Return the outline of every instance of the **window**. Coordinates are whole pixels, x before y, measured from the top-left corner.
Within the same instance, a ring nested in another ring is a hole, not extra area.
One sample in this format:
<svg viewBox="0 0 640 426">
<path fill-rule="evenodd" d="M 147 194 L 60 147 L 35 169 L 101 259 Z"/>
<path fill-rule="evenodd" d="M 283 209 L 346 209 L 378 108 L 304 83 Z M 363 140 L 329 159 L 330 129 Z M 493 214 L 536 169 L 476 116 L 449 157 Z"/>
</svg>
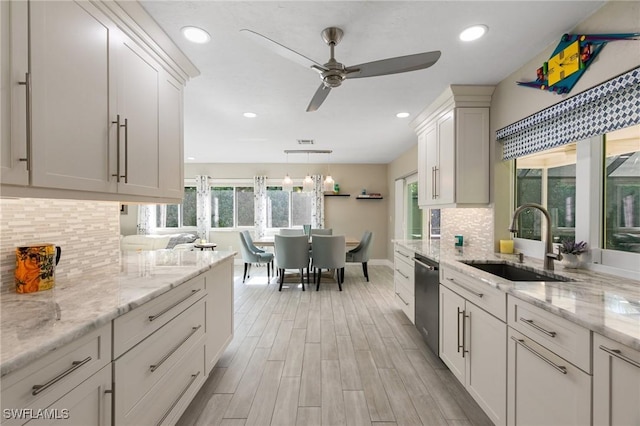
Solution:
<svg viewBox="0 0 640 426">
<path fill-rule="evenodd" d="M 156 205 L 156 228 L 174 228 L 196 226 L 197 209 L 196 192 L 196 188 L 190 186 L 184 188 L 183 202 L 181 204 L 165 205 Z"/>
<path fill-rule="evenodd" d="M 626 129 L 608 134 L 605 139 L 604 184 L 604 248 L 615 250 L 640 253 L 640 125 L 630 129 Z"/>
<path fill-rule="evenodd" d="M 558 242 L 575 239 L 576 172 L 576 142 L 562 147 L 520 158 L 516 160 L 516 206 L 528 203 L 540 204 L 547 208 L 551 217 L 552 237 L 554 242 Z M 535 240 L 541 240 L 542 231 L 542 219 L 539 213 L 532 210 L 523 212 L 519 217 L 518 227 L 519 231 L 517 237 Z"/>
<path fill-rule="evenodd" d="M 291 192 L 283 191 L 281 186 L 267 186 L 267 228 L 286 228 L 311 223 L 311 203 L 312 201 L 311 194 L 303 192 L 301 187 L 294 187 Z"/>
<path fill-rule="evenodd" d="M 229 185 L 225 186 L 211 186 L 211 224 L 212 228 L 223 228 L 250 227 L 254 226 L 254 191 L 253 186 L 242 185 L 242 186 Z"/>
</svg>

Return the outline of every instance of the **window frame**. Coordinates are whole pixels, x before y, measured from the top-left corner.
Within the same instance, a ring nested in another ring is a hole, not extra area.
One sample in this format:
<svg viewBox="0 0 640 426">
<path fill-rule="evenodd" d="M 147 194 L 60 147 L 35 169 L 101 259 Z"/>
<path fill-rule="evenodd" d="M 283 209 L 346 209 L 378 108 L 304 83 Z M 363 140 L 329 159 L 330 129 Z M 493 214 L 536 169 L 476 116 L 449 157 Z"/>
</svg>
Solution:
<svg viewBox="0 0 640 426">
<path fill-rule="evenodd" d="M 174 230 L 183 230 L 192 232 L 197 229 L 197 226 L 187 226 L 183 225 L 183 203 L 177 204 L 165 204 L 165 208 L 166 207 L 177 205 L 178 207 L 178 227 L 155 227 L 155 229 L 163 232 Z M 194 178 L 190 178 L 188 179 L 184 179 L 184 183 L 183 188 L 196 188 L 196 183 Z M 155 224 L 157 224 L 157 215 L 154 219 Z M 157 208 L 161 205 L 157 204 L 155 205 L 157 213 Z M 196 198 L 196 212 L 197 210 L 197 196 Z M 184 194 L 183 196 L 183 200 L 184 202 Z M 196 219 L 197 221 L 197 214 Z"/>
<path fill-rule="evenodd" d="M 302 185 L 295 185 L 294 183 L 293 190 L 289 192 L 288 217 L 288 227 L 267 227 L 265 228 L 268 233 L 273 233 L 278 231 L 281 229 L 291 228 L 299 225 L 292 225 L 293 213 L 293 204 L 292 195 L 298 188 L 302 191 Z M 266 187 L 277 187 L 282 188 L 282 181 L 273 179 L 267 179 Z M 296 180 L 301 181 L 301 178 Z M 311 196 L 311 194 L 308 195 Z"/>
<path fill-rule="evenodd" d="M 246 226 L 242 226 L 238 225 L 237 195 L 236 188 L 239 187 L 255 187 L 253 179 L 223 179 L 211 178 L 209 182 L 209 192 L 215 187 L 233 187 L 233 227 L 210 227 L 208 231 L 223 232 L 234 232 L 238 230 L 249 230 L 254 228 L 254 225 Z"/>
</svg>

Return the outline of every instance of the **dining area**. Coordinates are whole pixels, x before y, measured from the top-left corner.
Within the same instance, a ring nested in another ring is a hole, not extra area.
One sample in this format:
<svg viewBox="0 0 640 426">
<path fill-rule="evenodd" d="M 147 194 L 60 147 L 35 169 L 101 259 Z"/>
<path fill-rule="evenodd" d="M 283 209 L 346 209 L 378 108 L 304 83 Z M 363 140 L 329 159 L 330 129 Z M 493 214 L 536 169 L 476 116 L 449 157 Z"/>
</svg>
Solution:
<svg viewBox="0 0 640 426">
<path fill-rule="evenodd" d="M 244 263 L 243 284 L 251 275 L 252 265 L 267 265 L 267 284 L 276 279 L 281 292 L 286 283 L 288 287 L 299 287 L 304 291 L 313 284 L 318 292 L 323 279 L 326 284 L 336 283 L 340 292 L 344 281 L 344 272 L 346 263 L 355 262 L 362 264 L 364 278 L 369 282 L 367 264 L 369 260 L 373 235 L 372 231 L 365 231 L 361 238 L 333 234 L 333 229 L 318 228 L 314 229 L 306 225 L 300 228 L 282 228 L 276 234 L 253 239 L 250 232 L 246 230 L 240 232 L 240 251 Z"/>
</svg>

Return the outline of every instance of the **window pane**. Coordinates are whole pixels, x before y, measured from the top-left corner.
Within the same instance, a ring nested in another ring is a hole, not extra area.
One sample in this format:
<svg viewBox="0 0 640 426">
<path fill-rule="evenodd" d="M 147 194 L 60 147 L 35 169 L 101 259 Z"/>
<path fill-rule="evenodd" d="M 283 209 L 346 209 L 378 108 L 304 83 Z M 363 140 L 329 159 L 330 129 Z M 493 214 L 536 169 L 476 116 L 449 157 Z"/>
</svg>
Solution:
<svg viewBox="0 0 640 426">
<path fill-rule="evenodd" d="M 254 187 L 236 187 L 237 207 L 237 226 L 254 226 L 255 223 L 254 218 Z"/>
<path fill-rule="evenodd" d="M 547 208 L 551 217 L 552 223 L 552 236 L 554 242 L 559 242 L 567 240 L 575 240 L 575 204 L 576 186 L 575 179 L 576 169 L 575 164 L 548 169 L 547 198 Z"/>
<path fill-rule="evenodd" d="M 233 206 L 234 200 L 234 187 L 213 187 L 211 190 L 211 218 L 212 228 L 226 228 L 234 226 L 233 220 L 234 216 Z"/>
<path fill-rule="evenodd" d="M 430 238 L 435 239 L 440 238 L 441 234 L 440 218 L 441 214 L 441 209 L 429 209 L 430 219 Z"/>
<path fill-rule="evenodd" d="M 182 226 L 197 226 L 197 204 L 196 187 L 184 187 L 184 196 L 182 206 Z"/>
<path fill-rule="evenodd" d="M 516 173 L 516 207 L 526 203 L 533 203 L 542 204 L 542 170 L 525 168 L 521 169 L 518 167 Z M 535 240 L 541 240 L 540 218 L 535 214 L 530 211 L 526 211 L 518 217 L 518 230 L 517 237 Z M 518 165 L 518 159 L 515 164 Z"/>
<path fill-rule="evenodd" d="M 166 205 L 166 218 L 165 227 L 179 227 L 179 211 L 180 205 L 175 204 L 173 205 Z"/>
<path fill-rule="evenodd" d="M 604 207 L 605 229 L 604 248 L 608 249 L 631 252 L 640 252 L 640 125 L 608 134 L 605 139 L 605 203 Z"/>
<path fill-rule="evenodd" d="M 282 190 L 282 187 L 267 187 L 267 228 L 278 228 L 289 227 L 289 193 Z"/>
<path fill-rule="evenodd" d="M 413 182 L 408 184 L 406 190 L 407 226 L 407 239 L 422 239 L 422 211 L 418 205 L 418 182 Z"/>
<path fill-rule="evenodd" d="M 306 224 L 311 224 L 311 209 L 312 197 L 310 192 L 302 192 L 301 188 L 297 187 L 292 191 L 291 196 L 292 209 L 291 213 L 292 217 L 292 221 L 291 226 L 300 226 Z"/>
</svg>

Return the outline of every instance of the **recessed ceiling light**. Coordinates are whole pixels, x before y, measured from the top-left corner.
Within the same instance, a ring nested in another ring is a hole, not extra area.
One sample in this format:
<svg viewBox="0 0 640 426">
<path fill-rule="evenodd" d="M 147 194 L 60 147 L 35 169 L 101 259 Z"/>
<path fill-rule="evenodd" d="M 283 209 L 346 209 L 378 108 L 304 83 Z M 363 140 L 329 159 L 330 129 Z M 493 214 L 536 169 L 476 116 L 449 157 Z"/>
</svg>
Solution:
<svg viewBox="0 0 640 426">
<path fill-rule="evenodd" d="M 254 118 L 258 115 L 255 113 L 249 112 L 245 112 L 243 115 L 244 117 L 249 118 Z"/>
<path fill-rule="evenodd" d="M 195 27 L 191 26 L 183 27 L 181 31 L 186 39 L 192 42 L 201 44 L 209 42 L 211 38 L 208 32 L 200 28 Z"/>
<path fill-rule="evenodd" d="M 488 30 L 488 26 L 480 24 L 482 25 L 475 25 L 467 28 L 461 32 L 459 38 L 463 41 L 473 41 L 478 39 L 482 37 Z"/>
<path fill-rule="evenodd" d="M 187 160 L 195 160 L 195 157 L 190 157 L 192 156 L 188 157 L 187 156 Z"/>
<path fill-rule="evenodd" d="M 396 116 L 398 118 L 405 118 L 409 117 L 410 114 L 407 112 L 399 112 L 401 113 L 397 113 Z"/>
</svg>

